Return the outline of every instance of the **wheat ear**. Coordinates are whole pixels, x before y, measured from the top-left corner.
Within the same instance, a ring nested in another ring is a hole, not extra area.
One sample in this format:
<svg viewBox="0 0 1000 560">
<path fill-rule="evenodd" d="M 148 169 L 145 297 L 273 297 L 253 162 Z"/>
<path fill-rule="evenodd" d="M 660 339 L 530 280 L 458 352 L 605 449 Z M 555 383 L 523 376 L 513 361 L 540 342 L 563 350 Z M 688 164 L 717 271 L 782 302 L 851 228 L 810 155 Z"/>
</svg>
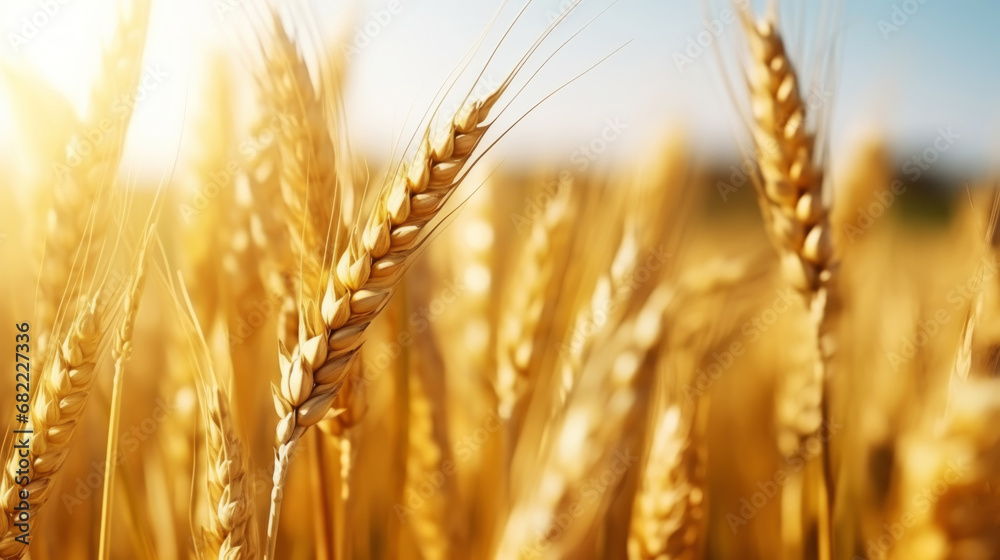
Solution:
<svg viewBox="0 0 1000 560">
<path fill-rule="evenodd" d="M 311 80 L 308 68 L 291 37 L 287 33 L 278 15 L 272 7 L 269 13 L 271 43 L 265 61 L 266 74 L 258 78 L 263 85 L 269 111 L 279 117 L 278 144 L 281 153 L 280 168 L 280 186 L 286 210 L 284 214 L 292 243 L 296 265 L 301 264 L 301 286 L 303 299 L 318 302 L 326 281 L 326 272 L 338 253 L 334 244 L 346 242 L 346 231 L 343 226 L 334 146 L 324 115 L 324 108 Z"/>
<path fill-rule="evenodd" d="M 1000 542 L 996 521 L 1000 512 L 1000 497 L 996 490 L 996 474 L 1000 464 L 1000 379 L 973 377 L 967 382 L 956 387 L 953 396 L 954 404 L 943 418 L 924 422 L 911 433 L 899 438 L 896 451 L 899 458 L 897 478 L 900 488 L 896 514 L 892 519 L 907 516 L 906 531 L 894 542 L 886 557 L 895 560 L 941 560 L 957 558 L 995 558 Z M 911 496 L 929 497 L 922 507 L 914 508 L 909 501 Z"/>
<path fill-rule="evenodd" d="M 209 522 L 205 532 L 206 555 L 221 560 L 237 560 L 258 558 L 259 554 L 256 528 L 252 518 L 254 510 L 252 481 L 247 470 L 247 461 L 245 448 L 235 429 L 228 396 L 222 389 L 216 387 L 211 390 L 208 398 L 209 412 L 207 447 L 210 463 L 208 471 L 208 495 L 211 508 Z"/>
<path fill-rule="evenodd" d="M 808 381 L 800 383 L 820 398 L 798 399 L 807 407 L 795 422 L 801 440 L 811 436 L 829 416 L 831 365 L 836 344 L 834 323 L 837 311 L 833 286 L 837 275 L 829 208 L 825 202 L 823 170 L 817 165 L 816 139 L 808 129 L 806 119 L 807 107 L 800 95 L 798 77 L 786 53 L 783 40 L 771 19 L 754 23 L 748 10 L 743 10 L 742 17 L 751 52 L 752 69 L 749 84 L 755 125 L 752 129 L 762 179 L 757 184 L 761 208 L 772 239 L 781 254 L 782 268 L 785 277 L 802 295 L 808 307 L 819 356 Z M 833 476 L 828 439 L 823 439 L 823 479 L 820 490 L 820 558 L 829 558 L 831 543 L 831 523 Z"/>
<path fill-rule="evenodd" d="M 99 545 L 99 558 L 105 559 L 110 556 L 113 497 L 118 459 L 118 439 L 124 370 L 132 354 L 135 322 L 145 285 L 146 255 L 153 229 L 151 225 L 140 250 L 136 267 L 126 291 L 123 304 L 124 315 L 116 332 L 112 355 L 115 361 L 112 388 L 112 398 L 108 431 L 108 442 L 105 459 L 107 468 L 102 497 L 101 535 Z"/>
<path fill-rule="evenodd" d="M 362 234 L 354 235 L 329 282 L 320 309 L 307 301 L 300 319 L 300 345 L 293 352 L 283 348 L 280 354 L 281 386 L 273 391 L 275 405 L 281 419 L 278 423 L 274 478 L 268 526 L 268 558 L 273 558 L 285 480 L 292 455 L 305 430 L 323 418 L 340 389 L 350 365 L 357 358 L 366 328 L 381 310 L 398 284 L 409 258 L 432 229 L 430 224 L 461 181 L 460 175 L 490 123 L 485 122 L 489 112 L 506 88 L 506 84 L 479 101 L 465 103 L 445 128 L 433 137 L 426 133 L 406 170 L 383 188 Z"/>
<path fill-rule="evenodd" d="M 644 560 L 665 559 L 692 560 L 697 557 L 695 549 L 699 536 L 697 525 L 703 505 L 703 485 L 696 477 L 698 460 L 691 421 L 683 418 L 679 405 L 671 405 L 655 419 L 640 484 L 634 500 L 628 540 L 628 560 Z"/>
<path fill-rule="evenodd" d="M 535 220 L 530 230 L 530 235 L 523 247 L 516 266 L 518 277 L 511 287 L 508 302 L 502 306 L 497 334 L 497 352 L 496 391 L 498 403 L 498 412 L 503 419 L 510 419 L 515 415 L 515 409 L 533 388 L 532 365 L 538 353 L 535 347 L 543 312 L 554 284 L 550 282 L 556 266 L 552 256 L 557 233 L 564 225 L 569 216 L 572 180 L 560 177 L 556 195 L 546 207 L 542 216 Z"/>
<path fill-rule="evenodd" d="M 276 138 L 275 121 L 268 119 L 266 113 L 255 120 L 252 127 L 252 136 L 261 146 L 250 153 L 242 163 L 242 171 L 239 181 L 245 184 L 251 195 L 252 203 L 250 214 L 250 238 L 258 255 L 258 272 L 261 282 L 269 293 L 277 296 L 281 303 L 281 314 L 278 321 L 279 329 L 279 339 L 288 347 L 297 343 L 298 327 L 294 272 L 297 266 L 290 243 L 287 213 L 281 187 L 281 153 Z"/>
<path fill-rule="evenodd" d="M 675 291 L 664 283 L 654 291 L 638 313 L 623 324 L 601 354 L 591 359 L 567 405 L 567 409 L 545 446 L 537 475 L 519 492 L 504 526 L 494 558 L 501 560 L 515 560 L 539 557 L 540 552 L 562 558 L 578 544 L 598 515 L 602 500 L 571 501 L 576 489 L 604 468 L 612 468 L 615 451 L 609 443 L 622 440 L 625 428 L 637 413 L 636 403 L 651 371 L 648 363 L 663 338 L 663 322 L 665 310 L 674 297 Z M 572 526 L 557 530 L 556 520 L 572 508 Z M 627 448 L 624 461 L 626 469 L 632 462 Z"/>
<path fill-rule="evenodd" d="M 560 371 L 559 402 L 565 404 L 577 382 L 581 370 L 595 343 L 603 339 L 618 322 L 634 290 L 629 281 L 638 261 L 638 246 L 636 232 L 633 227 L 626 226 L 610 266 L 597 280 L 588 305 L 580 306 L 573 321 L 566 350 L 559 364 Z"/>
<path fill-rule="evenodd" d="M 133 93 L 138 85 L 150 10 L 150 0 L 129 0 L 121 11 L 112 42 L 103 52 L 100 77 L 94 82 L 88 112 L 67 148 L 65 162 L 54 164 L 57 182 L 46 226 L 45 256 L 39 280 L 36 302 L 36 322 L 42 329 L 42 353 L 49 336 L 61 337 L 56 322 L 61 303 L 72 302 L 81 283 L 78 275 L 87 267 L 93 267 L 103 240 L 107 220 L 97 215 L 101 210 L 100 199 L 106 185 L 115 178 L 125 135 L 134 109 Z M 88 136 L 96 131 L 101 135 L 96 143 Z"/>
<path fill-rule="evenodd" d="M 442 560 L 454 557 L 451 539 L 451 521 L 449 503 L 454 486 L 448 478 L 428 497 L 424 496 L 421 486 L 441 473 L 452 460 L 447 433 L 444 390 L 442 378 L 443 362 L 435 340 L 429 340 L 413 352 L 413 364 L 408 385 L 410 393 L 408 451 L 406 462 L 406 482 L 401 503 L 397 507 L 397 512 L 409 525 L 423 560 Z M 411 502 L 411 496 L 423 498 Z"/>
<path fill-rule="evenodd" d="M 54 485 L 56 475 L 66 459 L 75 430 L 81 418 L 95 379 L 95 369 L 101 337 L 101 315 L 96 294 L 76 317 L 59 348 L 55 351 L 52 360 L 43 370 L 31 408 L 29 429 L 33 431 L 29 448 L 31 480 L 24 488 L 14 482 L 19 468 L 16 453 L 11 459 L 4 474 L 1 494 L 9 516 L 20 501 L 19 491 L 29 491 L 29 516 L 36 520 L 39 511 L 48 499 Z M 7 559 L 19 559 L 27 552 L 27 544 L 17 540 L 9 526 L 0 544 L 0 557 Z"/>
</svg>

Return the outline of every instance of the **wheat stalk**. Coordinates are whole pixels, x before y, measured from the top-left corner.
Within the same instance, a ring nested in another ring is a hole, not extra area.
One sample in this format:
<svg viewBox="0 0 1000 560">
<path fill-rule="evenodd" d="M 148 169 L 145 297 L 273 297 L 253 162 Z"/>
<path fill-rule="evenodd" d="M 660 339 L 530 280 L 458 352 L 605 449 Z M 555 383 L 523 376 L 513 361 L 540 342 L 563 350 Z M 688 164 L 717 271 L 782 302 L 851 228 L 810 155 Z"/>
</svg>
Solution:
<svg viewBox="0 0 1000 560">
<path fill-rule="evenodd" d="M 9 517 L 20 500 L 18 494 L 23 489 L 30 493 L 29 503 L 31 519 L 37 518 L 38 512 L 48 499 L 54 485 L 54 479 L 69 453 L 71 441 L 82 415 L 95 379 L 95 369 L 101 337 L 101 312 L 96 294 L 76 317 L 64 339 L 63 344 L 55 351 L 52 362 L 43 370 L 30 412 L 32 436 L 30 446 L 31 482 L 23 487 L 14 483 L 18 466 L 17 457 L 13 455 L 7 468 L 0 491 Z M 0 557 L 7 559 L 21 558 L 27 551 L 27 544 L 15 540 L 16 536 L 9 527 L 0 544 Z"/>
<path fill-rule="evenodd" d="M 543 313 L 554 285 L 551 281 L 555 263 L 553 257 L 556 236 L 569 217 L 572 180 L 560 177 L 557 193 L 545 208 L 543 215 L 533 222 L 528 240 L 523 246 L 517 262 L 518 279 L 511 288 L 507 303 L 502 306 L 497 333 L 497 364 L 495 388 L 498 401 L 498 412 L 503 419 L 510 419 L 515 413 L 515 409 L 534 386 L 531 367 L 537 354 L 536 343 Z"/>
<path fill-rule="evenodd" d="M 150 226 L 138 256 L 136 267 L 126 291 L 123 303 L 124 315 L 116 331 L 114 344 L 112 350 L 112 356 L 115 361 L 112 388 L 112 399 L 108 432 L 108 442 L 105 459 L 107 471 L 103 489 L 102 504 L 101 534 L 99 546 L 99 557 L 105 559 L 109 557 L 115 475 L 118 462 L 118 437 L 125 366 L 131 358 L 133 347 L 133 338 L 135 323 L 145 284 L 146 254 L 154 227 Z"/>
<path fill-rule="evenodd" d="M 799 93 L 799 81 L 772 17 L 755 23 L 747 7 L 741 13 L 751 52 L 750 93 L 755 125 L 752 129 L 761 176 L 757 184 L 759 201 L 770 235 L 780 254 L 784 276 L 802 295 L 807 305 L 819 355 L 808 381 L 801 382 L 801 386 L 818 391 L 819 399 L 794 397 L 806 408 L 798 418 L 797 426 L 801 440 L 811 436 L 829 416 L 831 365 L 836 343 L 834 325 L 837 307 L 832 287 L 837 275 L 829 208 L 824 199 L 823 169 L 817 165 L 816 140 L 806 124 L 807 108 Z M 820 558 L 828 558 L 830 553 L 833 476 L 828 442 L 824 438 L 823 479 L 820 491 Z"/>
<path fill-rule="evenodd" d="M 620 440 L 637 411 L 635 405 L 651 371 L 647 364 L 663 337 L 663 321 L 665 309 L 674 298 L 674 290 L 664 283 L 653 292 L 637 314 L 626 321 L 601 354 L 590 361 L 567 405 L 566 411 L 543 450 L 537 474 L 518 495 L 507 518 L 494 558 L 506 560 L 537 557 L 541 551 L 546 555 L 566 554 L 585 534 L 597 515 L 602 500 L 571 501 L 576 489 L 604 468 L 611 469 L 615 451 L 607 443 Z M 569 526 L 564 526 L 563 516 L 569 519 Z M 614 489 L 606 488 L 605 493 L 610 494 Z M 626 457 L 626 469 L 631 464 Z"/>
<path fill-rule="evenodd" d="M 208 496 L 211 507 L 209 523 L 204 532 L 207 556 L 221 560 L 253 559 L 259 556 L 256 528 L 253 519 L 254 505 L 251 478 L 247 470 L 247 461 L 244 446 L 235 429 L 228 396 L 222 389 L 215 387 L 209 392 L 209 421 L 207 431 L 207 447 L 210 463 L 208 471 Z"/>
<path fill-rule="evenodd" d="M 638 248 L 636 230 L 632 227 L 626 226 L 617 250 L 608 269 L 597 280 L 588 305 L 580 306 L 573 322 L 569 337 L 568 350 L 564 355 L 559 366 L 560 372 L 559 402 L 564 404 L 575 386 L 580 372 L 595 343 L 605 338 L 609 332 L 617 325 L 634 290 L 629 281 L 638 261 Z"/>
<path fill-rule="evenodd" d="M 300 321 L 300 346 L 293 351 L 283 349 L 280 356 L 281 388 L 273 390 L 275 405 L 281 419 L 278 423 L 274 481 L 268 527 L 268 558 L 273 558 L 277 528 L 285 481 L 292 454 L 306 429 L 322 419 L 339 391 L 350 365 L 357 357 L 368 325 L 378 314 L 397 285 L 408 261 L 419 245 L 423 235 L 430 231 L 430 223 L 461 181 L 459 175 L 491 123 L 485 122 L 489 111 L 505 90 L 506 84 L 482 99 L 464 104 L 446 127 L 433 137 L 425 133 L 415 156 L 406 167 L 406 171 L 382 189 L 362 234 L 354 235 L 329 282 L 320 308 L 306 303 Z"/>
<path fill-rule="evenodd" d="M 280 118 L 279 137 L 281 190 L 286 209 L 285 216 L 294 252 L 295 264 L 302 266 L 300 283 L 303 299 L 318 302 L 326 282 L 326 270 L 339 252 L 336 244 L 346 242 L 346 230 L 343 226 L 344 211 L 335 162 L 335 151 L 324 115 L 322 102 L 313 86 L 307 65 L 272 7 L 269 12 L 271 44 L 265 59 L 265 74 L 257 78 L 263 86 L 269 111 Z M 290 347 L 294 341 L 287 341 Z"/>
</svg>

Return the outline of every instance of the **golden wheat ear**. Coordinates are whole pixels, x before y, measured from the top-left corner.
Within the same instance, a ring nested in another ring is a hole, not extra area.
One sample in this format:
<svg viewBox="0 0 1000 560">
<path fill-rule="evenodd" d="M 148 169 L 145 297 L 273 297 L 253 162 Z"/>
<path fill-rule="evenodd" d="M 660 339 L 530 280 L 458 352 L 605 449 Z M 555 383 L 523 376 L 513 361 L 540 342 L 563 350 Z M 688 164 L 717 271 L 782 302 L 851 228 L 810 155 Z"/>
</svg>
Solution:
<svg viewBox="0 0 1000 560">
<path fill-rule="evenodd" d="M 288 230 L 294 252 L 294 263 L 301 266 L 301 295 L 309 301 L 318 302 L 326 282 L 329 266 L 334 261 L 346 239 L 344 196 L 341 190 L 334 139 L 328 126 L 325 101 L 314 86 L 306 62 L 275 9 L 271 7 L 265 17 L 267 21 L 265 60 L 257 79 L 263 93 L 268 113 L 278 118 L 277 134 L 280 153 L 280 182 Z"/>
<path fill-rule="evenodd" d="M 215 385 L 207 391 L 208 422 L 206 443 L 209 462 L 208 475 L 208 497 L 210 513 L 208 525 L 203 530 L 206 557 L 222 560 L 251 560 L 259 557 L 257 532 L 254 520 L 254 491 L 247 461 L 247 451 L 236 430 L 228 393 Z"/>
<path fill-rule="evenodd" d="M 30 414 L 30 428 L 33 432 L 30 445 L 32 479 L 25 487 L 16 483 L 18 467 L 17 455 L 13 455 L 3 474 L 0 491 L 3 501 L 3 527 L 7 529 L 0 543 L 0 557 L 17 559 L 27 554 L 27 543 L 17 540 L 20 531 L 13 529 L 12 516 L 20 501 L 20 492 L 27 492 L 31 518 L 35 518 L 48 499 L 55 485 L 55 480 L 68 455 L 76 428 L 81 419 L 95 379 L 95 371 L 106 318 L 106 311 L 99 308 L 100 294 L 95 294 L 75 317 L 68 331 L 39 377 Z"/>
<path fill-rule="evenodd" d="M 572 211 L 572 178 L 564 178 L 559 180 L 554 198 L 546 207 L 542 216 L 533 222 L 528 238 L 522 247 L 516 265 L 520 278 L 511 287 L 500 313 L 497 335 L 497 362 L 495 386 L 498 403 L 498 413 L 511 427 L 511 444 L 516 440 L 526 398 L 534 389 L 538 358 L 542 353 L 538 343 L 546 302 L 552 299 L 557 262 L 558 236 L 566 230 Z"/>
<path fill-rule="evenodd" d="M 634 500 L 628 542 L 628 560 L 651 560 L 665 558 L 692 559 L 697 557 L 696 546 L 702 537 L 699 525 L 704 512 L 704 483 L 698 479 L 699 463 L 697 444 L 693 438 L 692 419 L 684 417 L 679 406 L 675 404 L 664 409 L 653 420 L 648 450 L 639 487 Z"/>
<path fill-rule="evenodd" d="M 639 404 L 649 385 L 652 361 L 664 336 L 664 312 L 674 299 L 675 290 L 663 283 L 650 296 L 638 312 L 627 319 L 598 354 L 589 360 L 561 418 L 557 421 L 539 454 L 538 468 L 522 487 L 515 490 L 512 507 L 503 524 L 493 558 L 507 560 L 537 557 L 541 551 L 558 556 L 570 555 L 585 540 L 590 529 L 609 501 L 606 496 L 600 499 L 575 502 L 572 498 L 580 487 L 613 461 L 632 463 L 630 458 L 620 459 L 622 453 L 629 454 L 628 449 L 616 449 L 613 443 L 623 441 L 629 427 L 633 427 L 642 408 Z M 571 507 L 574 521 L 566 530 L 550 531 L 560 516 L 568 515 Z"/>
<path fill-rule="evenodd" d="M 540 40 L 532 45 L 501 85 L 483 97 L 465 100 L 440 129 L 429 123 L 422 133 L 413 155 L 400 165 L 400 171 L 380 189 L 363 228 L 352 233 L 328 281 L 320 302 L 302 301 L 299 323 L 299 345 L 293 349 L 280 346 L 281 387 L 274 391 L 274 403 L 280 418 L 276 432 L 275 469 L 268 526 L 268 558 L 273 558 L 284 488 L 292 455 L 307 429 L 322 420 L 340 391 L 352 364 L 357 358 L 368 326 L 385 306 L 414 256 L 436 227 L 443 207 L 467 175 L 480 142 L 493 123 L 488 118 L 491 110 L 509 89 L 511 82 L 540 44 Z"/>
<path fill-rule="evenodd" d="M 769 16 L 756 20 L 749 6 L 742 6 L 740 17 L 749 52 L 747 86 L 752 119 L 750 126 L 759 173 L 755 180 L 759 202 L 767 231 L 780 256 L 783 275 L 788 283 L 799 291 L 808 309 L 818 356 L 813 369 L 784 376 L 780 382 L 800 388 L 801 396 L 791 396 L 801 404 L 788 429 L 798 435 L 798 444 L 813 435 L 830 416 L 832 366 L 837 343 L 836 326 L 841 307 L 836 288 L 839 267 L 835 253 L 825 169 L 817 135 L 808 117 L 809 108 L 802 96 L 799 74 L 788 55 L 777 21 L 777 3 L 772 3 Z M 818 493 L 820 534 L 819 553 L 825 559 L 831 554 L 833 463 L 828 443 L 824 439 L 823 478 Z M 800 523 L 793 515 L 785 515 L 783 522 Z"/>
</svg>

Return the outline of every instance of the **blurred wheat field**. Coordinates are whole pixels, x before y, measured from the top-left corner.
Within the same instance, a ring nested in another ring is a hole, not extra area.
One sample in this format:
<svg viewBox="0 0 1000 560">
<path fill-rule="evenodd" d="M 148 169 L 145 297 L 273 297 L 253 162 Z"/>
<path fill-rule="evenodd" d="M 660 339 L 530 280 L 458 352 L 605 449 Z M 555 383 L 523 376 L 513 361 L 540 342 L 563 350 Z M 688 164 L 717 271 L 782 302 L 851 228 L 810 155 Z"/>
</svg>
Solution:
<svg viewBox="0 0 1000 560">
<path fill-rule="evenodd" d="M 514 50 L 513 60 L 467 57 L 441 89 L 417 129 L 403 131 L 390 160 L 364 153 L 349 141 L 348 127 L 365 127 L 346 110 L 343 95 L 356 64 L 342 37 L 319 37 L 306 2 L 248 2 L 248 26 L 233 52 L 207 52 L 199 91 L 189 93 L 178 159 L 157 183 L 122 164 L 137 97 L 151 78 L 144 58 L 152 1 L 121 0 L 83 111 L 31 69 L 2 59 L 2 86 L 27 128 L 0 189 L 0 317 L 7 348 L 0 400 L 7 426 L 0 455 L 0 558 L 531 559 L 1000 559 L 1000 326 L 997 322 L 1000 194 L 995 177 L 960 178 L 923 169 L 955 141 L 944 128 L 916 163 L 897 162 L 890 140 L 875 130 L 844 157 L 829 157 L 829 107 L 812 105 L 809 93 L 838 82 L 827 50 L 804 60 L 784 40 L 797 32 L 833 33 L 836 17 L 798 30 L 776 1 L 766 10 L 732 3 L 730 41 L 717 48 L 743 159 L 700 154 L 695 130 L 664 124 L 660 137 L 614 168 L 556 160 L 531 168 L 506 164 L 493 147 L 526 116 L 509 103 L 535 94 L 524 85 L 560 64 L 556 54 L 585 40 L 587 27 L 567 18 L 578 2 L 563 2 L 535 43 L 502 38 L 458 48 Z M 602 151 L 619 125 L 611 120 L 590 148 Z M 585 83 L 611 55 L 565 81 Z M 544 93 L 528 101 L 529 112 L 551 101 Z"/>
</svg>

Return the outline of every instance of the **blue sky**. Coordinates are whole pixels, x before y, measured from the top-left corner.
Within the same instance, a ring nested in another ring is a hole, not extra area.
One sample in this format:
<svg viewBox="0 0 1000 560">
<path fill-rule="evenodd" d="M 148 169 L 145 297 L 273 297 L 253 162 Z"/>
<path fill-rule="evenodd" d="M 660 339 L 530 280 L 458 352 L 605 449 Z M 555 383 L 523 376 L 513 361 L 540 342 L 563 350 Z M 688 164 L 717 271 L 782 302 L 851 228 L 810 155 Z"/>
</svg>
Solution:
<svg viewBox="0 0 1000 560">
<path fill-rule="evenodd" d="M 513 117 L 617 48 L 621 51 L 536 109 L 497 148 L 495 156 L 515 160 L 565 158 L 617 121 L 624 131 L 607 152 L 608 161 L 628 163 L 671 132 L 682 129 L 699 146 L 720 151 L 735 149 L 732 131 L 737 116 L 722 86 L 716 52 L 732 60 L 735 24 L 724 25 L 723 38 L 712 38 L 712 48 L 679 70 L 672 58 L 705 28 L 706 10 L 711 19 L 720 18 L 727 2 L 715 0 L 708 7 L 700 0 L 618 0 L 541 71 L 506 115 Z M 962 137 L 946 160 L 964 169 L 983 170 L 1000 157 L 1000 2 L 965 0 L 893 0 L 848 0 L 837 4 L 842 13 L 835 28 L 841 48 L 833 108 L 833 155 L 846 153 L 861 135 L 875 129 L 888 136 L 900 157 L 931 144 L 939 127 L 950 127 Z M 405 131 L 407 137 L 435 93 L 496 12 L 499 3 L 481 0 L 399 0 L 388 19 L 389 0 L 370 0 L 360 4 L 338 0 L 311 3 L 317 15 L 316 28 L 323 37 L 346 35 L 363 45 L 353 57 L 346 101 L 353 147 L 373 157 L 386 157 Z M 237 49 L 247 39 L 241 13 L 222 18 L 212 8 L 219 2 L 247 2 L 251 0 L 175 0 L 158 2 L 146 61 L 167 67 L 170 78 L 144 99 L 138 109 L 128 154 L 134 162 L 161 169 L 171 161 L 176 148 L 180 117 L 196 98 L 207 48 Z M 0 51 L 6 59 L 35 69 L 81 107 L 86 100 L 86 84 L 96 71 L 97 47 L 113 21 L 113 0 L 68 0 L 64 8 L 29 44 L 14 52 L 7 40 Z M 497 79 L 537 36 L 565 0 L 534 0 L 503 46 L 486 76 Z M 548 53 L 611 3 L 607 0 L 585 0 L 542 52 Z M 0 26 L 7 35 L 21 18 L 38 9 L 33 2 L 0 1 Z M 891 22 L 894 7 L 919 8 L 886 40 L 878 21 Z M 3 124 L 12 121 L 0 108 L 0 147 L 17 141 Z M 497 29 L 504 29 L 522 3 L 515 0 L 499 16 Z M 799 22 L 815 22 L 818 2 L 809 2 Z M 485 45 L 497 42 L 497 31 L 486 36 Z M 783 14 L 790 15 L 796 4 L 786 1 Z M 785 29 L 791 38 L 796 25 Z"/>
</svg>

